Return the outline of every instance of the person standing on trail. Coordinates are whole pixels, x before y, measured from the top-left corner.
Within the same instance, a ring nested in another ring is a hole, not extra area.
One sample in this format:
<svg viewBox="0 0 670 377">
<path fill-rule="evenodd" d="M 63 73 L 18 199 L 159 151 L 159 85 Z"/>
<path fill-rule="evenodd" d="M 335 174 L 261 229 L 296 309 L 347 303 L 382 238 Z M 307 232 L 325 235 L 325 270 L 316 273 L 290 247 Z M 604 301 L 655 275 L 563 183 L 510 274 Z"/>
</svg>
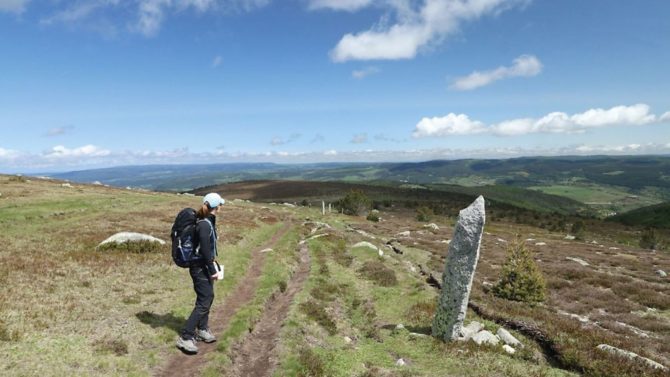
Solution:
<svg viewBox="0 0 670 377">
<path fill-rule="evenodd" d="M 196 238 L 198 242 L 198 252 L 203 258 L 203 262 L 189 268 L 190 275 L 192 279 L 195 292 L 197 296 L 194 309 L 185 324 L 177 341 L 177 348 L 187 353 L 194 354 L 199 352 L 195 341 L 199 340 L 209 343 L 215 342 L 217 338 L 209 331 L 208 320 L 209 314 L 214 298 L 214 282 L 217 278 L 217 270 L 214 263 L 217 253 L 216 215 L 219 209 L 225 202 L 218 193 L 209 193 L 204 197 L 202 206 L 196 212 Z"/>
</svg>

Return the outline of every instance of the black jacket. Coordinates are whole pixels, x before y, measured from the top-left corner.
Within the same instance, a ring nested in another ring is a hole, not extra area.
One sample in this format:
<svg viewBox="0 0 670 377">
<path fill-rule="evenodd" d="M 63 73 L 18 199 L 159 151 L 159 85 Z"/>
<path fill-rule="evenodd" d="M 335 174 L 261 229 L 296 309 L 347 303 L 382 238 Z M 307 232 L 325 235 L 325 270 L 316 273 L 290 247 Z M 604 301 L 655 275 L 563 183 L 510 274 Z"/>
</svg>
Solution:
<svg viewBox="0 0 670 377">
<path fill-rule="evenodd" d="M 209 276 L 216 274 L 216 270 L 213 263 L 217 255 L 217 249 L 216 242 L 218 238 L 216 231 L 216 216 L 209 216 L 207 219 L 199 220 L 196 225 L 196 232 L 199 243 L 199 254 L 204 257 L 204 265 L 207 269 Z"/>
</svg>

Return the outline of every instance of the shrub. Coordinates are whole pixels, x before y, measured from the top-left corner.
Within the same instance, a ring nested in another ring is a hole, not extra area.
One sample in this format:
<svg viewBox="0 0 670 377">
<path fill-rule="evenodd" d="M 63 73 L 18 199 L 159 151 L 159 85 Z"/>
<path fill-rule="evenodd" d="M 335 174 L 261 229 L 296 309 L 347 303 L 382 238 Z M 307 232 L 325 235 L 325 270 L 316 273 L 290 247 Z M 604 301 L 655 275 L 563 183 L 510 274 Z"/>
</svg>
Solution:
<svg viewBox="0 0 670 377">
<path fill-rule="evenodd" d="M 308 200 L 307 199 L 303 199 L 300 203 L 301 206 L 306 207 L 310 206 L 310 204 Z"/>
<path fill-rule="evenodd" d="M 324 364 L 321 358 L 309 348 L 302 348 L 299 353 L 298 361 L 302 369 L 298 373 L 298 377 L 318 377 L 325 376 L 325 369 Z"/>
<path fill-rule="evenodd" d="M 431 220 L 434 215 L 434 213 L 432 209 L 426 206 L 420 206 L 416 211 L 416 217 L 418 221 L 423 222 L 427 222 Z"/>
<path fill-rule="evenodd" d="M 369 210 L 371 206 L 371 201 L 363 191 L 354 189 L 349 192 L 344 198 L 339 201 L 340 206 L 345 214 L 352 215 L 358 215 Z"/>
<path fill-rule="evenodd" d="M 309 318 L 313 320 L 323 327 L 330 335 L 335 335 L 337 328 L 335 323 L 328 313 L 327 313 L 322 305 L 315 301 L 311 300 L 300 304 L 300 308 L 303 313 Z"/>
<path fill-rule="evenodd" d="M 381 286 L 386 287 L 394 286 L 398 284 L 398 282 L 394 271 L 386 267 L 382 262 L 378 261 L 367 261 L 358 271 L 367 279 L 377 283 Z"/>
<path fill-rule="evenodd" d="M 574 237 L 575 235 L 575 239 L 580 240 L 584 240 L 585 234 L 586 226 L 583 220 L 578 220 L 574 222 L 571 228 L 571 232 Z"/>
<path fill-rule="evenodd" d="M 370 221 L 375 222 L 379 222 L 380 220 L 378 213 L 370 212 L 367 217 L 367 220 Z"/>
<path fill-rule="evenodd" d="M 532 257 L 532 252 L 525 245 L 524 241 L 518 240 L 508 247 L 507 252 L 507 259 L 502 269 L 500 281 L 493 288 L 493 293 L 497 296 L 505 299 L 530 303 L 532 304 L 544 301 L 545 295 L 545 282 L 540 271 Z"/>
<path fill-rule="evenodd" d="M 660 239 L 658 235 L 653 228 L 649 228 L 642 232 L 641 238 L 639 242 L 639 247 L 646 249 L 655 250 L 659 248 L 660 244 Z"/>
</svg>

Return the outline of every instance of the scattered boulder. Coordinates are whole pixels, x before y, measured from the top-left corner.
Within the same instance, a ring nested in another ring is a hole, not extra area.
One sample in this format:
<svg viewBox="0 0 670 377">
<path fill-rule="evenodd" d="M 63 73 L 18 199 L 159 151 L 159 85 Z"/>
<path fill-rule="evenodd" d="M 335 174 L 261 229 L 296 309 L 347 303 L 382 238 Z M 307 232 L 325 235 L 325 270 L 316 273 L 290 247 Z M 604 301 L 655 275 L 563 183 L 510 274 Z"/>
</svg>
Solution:
<svg viewBox="0 0 670 377">
<path fill-rule="evenodd" d="M 589 266 L 589 263 L 583 260 L 583 259 L 572 257 L 566 257 L 567 260 L 573 261 L 578 263 L 583 266 Z"/>
<path fill-rule="evenodd" d="M 404 253 L 404 251 L 400 244 L 397 240 L 393 239 L 391 239 L 386 243 L 388 247 L 392 249 L 396 254 L 403 255 Z"/>
<path fill-rule="evenodd" d="M 292 208 L 296 207 L 296 205 L 289 203 L 285 203 L 287 202 L 283 203 L 284 206 Z"/>
<path fill-rule="evenodd" d="M 436 231 L 440 229 L 439 226 L 434 223 L 430 223 L 423 226 L 423 227 L 431 230 Z"/>
<path fill-rule="evenodd" d="M 564 239 L 569 240 L 575 240 L 576 238 L 575 236 L 571 235 L 566 235 L 564 238 Z"/>
<path fill-rule="evenodd" d="M 596 347 L 600 350 L 621 357 L 627 358 L 631 360 L 641 361 L 648 366 L 656 369 L 660 369 L 664 371 L 668 371 L 668 368 L 657 362 L 647 358 L 642 357 L 635 353 L 621 349 L 605 344 L 601 344 Z"/>
<path fill-rule="evenodd" d="M 63 183 L 62 182 L 61 187 L 69 188 L 72 188 L 73 186 L 69 183 Z"/>
<path fill-rule="evenodd" d="M 470 339 L 484 328 L 484 326 L 480 323 L 476 321 L 474 321 L 469 324 L 468 325 L 461 328 L 459 334 L 460 336 L 459 340 L 463 340 L 466 341 Z"/>
<path fill-rule="evenodd" d="M 367 248 L 375 251 L 379 251 L 379 248 L 371 243 L 366 241 L 362 241 L 357 243 L 352 246 L 354 248 L 360 248 L 358 247 Z"/>
<path fill-rule="evenodd" d="M 396 366 L 402 366 L 406 365 L 406 362 L 401 358 L 396 361 Z"/>
<path fill-rule="evenodd" d="M 267 248 L 262 250 L 261 249 L 260 253 L 266 253 L 271 252 L 274 250 L 271 248 Z"/>
<path fill-rule="evenodd" d="M 503 243 L 507 243 L 507 242 L 506 240 L 501 238 L 497 238 L 497 241 Z"/>
<path fill-rule="evenodd" d="M 504 346 L 503 344 L 503 349 L 509 354 L 513 354 L 517 351 L 514 348 L 506 344 Z"/>
<path fill-rule="evenodd" d="M 411 236 L 411 232 L 408 230 L 409 231 L 404 231 L 397 234 L 395 235 L 398 237 L 403 237 L 407 238 Z"/>
<path fill-rule="evenodd" d="M 659 270 L 656 271 L 656 275 L 658 275 L 658 276 L 663 278 L 667 277 L 667 273 L 664 271 L 659 269 Z"/>
<path fill-rule="evenodd" d="M 111 243 L 121 244 L 129 242 L 156 242 L 161 245 L 165 245 L 165 241 L 149 235 L 140 233 L 130 232 L 121 232 L 113 235 L 101 242 L 98 246 L 98 248 Z"/>
<path fill-rule="evenodd" d="M 548 245 L 544 242 L 539 242 L 535 243 L 535 246 L 544 246 Z"/>
<path fill-rule="evenodd" d="M 349 337 L 345 336 L 344 339 L 345 343 L 349 344 L 352 343 L 352 339 Z"/>
<path fill-rule="evenodd" d="M 501 327 L 500 327 L 496 333 L 498 336 L 506 345 L 520 348 L 524 348 L 521 342 L 513 336 L 510 332 L 505 329 Z"/>
<path fill-rule="evenodd" d="M 495 346 L 499 344 L 499 338 L 490 332 L 486 330 L 482 330 L 476 334 L 471 338 L 475 343 L 479 345 L 486 344 L 490 345 Z"/>
</svg>

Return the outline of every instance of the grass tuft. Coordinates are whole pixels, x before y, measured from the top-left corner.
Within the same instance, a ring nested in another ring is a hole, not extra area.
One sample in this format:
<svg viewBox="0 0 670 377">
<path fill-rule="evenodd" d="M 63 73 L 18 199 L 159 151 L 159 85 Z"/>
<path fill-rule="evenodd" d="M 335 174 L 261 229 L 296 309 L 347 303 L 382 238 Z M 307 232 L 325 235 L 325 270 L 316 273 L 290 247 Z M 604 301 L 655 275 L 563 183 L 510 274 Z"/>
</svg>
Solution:
<svg viewBox="0 0 670 377">
<path fill-rule="evenodd" d="M 323 327 L 330 335 L 335 335 L 337 331 L 336 323 L 333 320 L 329 314 L 325 311 L 324 307 L 314 300 L 310 300 L 300 304 L 300 308 L 303 313 L 309 318 L 313 320 Z"/>
<path fill-rule="evenodd" d="M 388 268 L 380 261 L 367 261 L 358 271 L 361 275 L 367 279 L 377 283 L 381 286 L 385 287 L 398 286 L 398 281 L 396 277 L 395 271 Z"/>
</svg>

